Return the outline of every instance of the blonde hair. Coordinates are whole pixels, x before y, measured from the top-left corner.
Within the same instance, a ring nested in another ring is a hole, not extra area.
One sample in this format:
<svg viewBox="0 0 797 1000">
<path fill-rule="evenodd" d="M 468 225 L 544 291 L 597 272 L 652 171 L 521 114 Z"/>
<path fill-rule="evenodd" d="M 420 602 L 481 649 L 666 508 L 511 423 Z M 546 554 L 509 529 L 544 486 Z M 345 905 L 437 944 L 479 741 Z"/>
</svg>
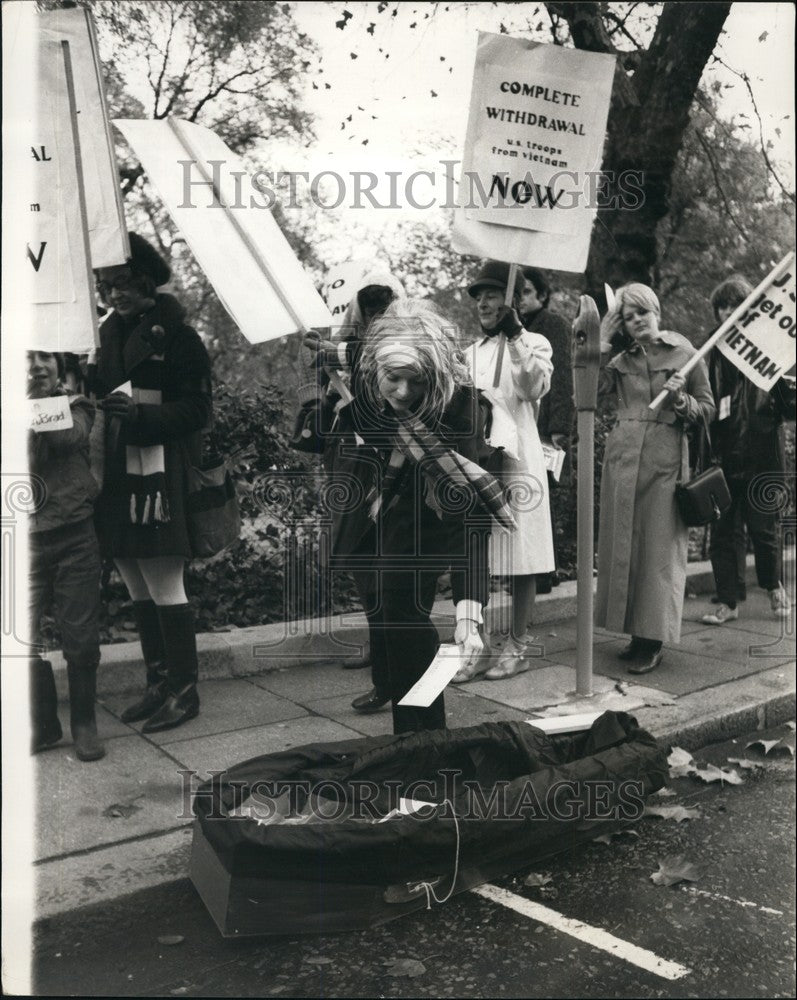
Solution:
<svg viewBox="0 0 797 1000">
<path fill-rule="evenodd" d="M 617 333 L 627 335 L 623 322 L 622 311 L 624 306 L 636 306 L 654 313 L 660 320 L 661 316 L 661 308 L 658 298 L 653 290 L 645 284 L 634 282 L 620 287 L 615 293 L 615 307 L 608 311 L 601 323 L 601 340 L 610 341 Z"/>
<path fill-rule="evenodd" d="M 384 402 L 378 387 L 378 354 L 384 356 L 384 349 L 391 344 L 402 358 L 402 364 L 417 371 L 423 377 L 425 384 L 424 398 L 418 414 L 434 423 L 439 420 L 458 386 L 471 384 L 471 378 L 464 355 L 459 345 L 459 334 L 455 325 L 445 320 L 430 303 L 423 300 L 403 298 L 394 301 L 381 316 L 374 320 L 369 327 L 360 360 L 360 375 L 364 393 L 371 405 L 380 411 Z"/>
</svg>

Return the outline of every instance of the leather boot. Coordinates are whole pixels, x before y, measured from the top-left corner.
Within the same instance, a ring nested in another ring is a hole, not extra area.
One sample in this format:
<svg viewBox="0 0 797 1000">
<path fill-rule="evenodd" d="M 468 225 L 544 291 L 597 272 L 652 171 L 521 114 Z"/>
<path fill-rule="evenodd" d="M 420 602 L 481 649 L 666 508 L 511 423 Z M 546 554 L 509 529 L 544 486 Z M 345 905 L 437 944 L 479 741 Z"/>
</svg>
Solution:
<svg viewBox="0 0 797 1000">
<path fill-rule="evenodd" d="M 105 749 L 97 734 L 95 708 L 97 664 L 78 664 L 67 662 L 70 696 L 70 724 L 76 757 L 80 760 L 86 762 L 98 760 L 105 756 Z"/>
<path fill-rule="evenodd" d="M 63 736 L 62 728 L 57 713 L 57 696 L 54 677 L 51 663 L 38 657 L 32 657 L 29 662 L 29 679 L 31 726 L 31 752 L 35 753 L 58 742 Z"/>
<path fill-rule="evenodd" d="M 160 623 L 156 606 L 153 601 L 133 601 L 133 609 L 146 668 L 147 687 L 143 697 L 123 711 L 120 718 L 124 723 L 132 723 L 148 718 L 163 705 L 167 697 L 165 658 Z"/>
<path fill-rule="evenodd" d="M 198 668 L 195 627 L 193 610 L 189 604 L 158 607 L 167 668 L 166 684 L 167 696 L 161 707 L 144 724 L 142 731 L 146 733 L 172 729 L 197 716 L 199 712 L 199 698 L 197 690 Z"/>
<path fill-rule="evenodd" d="M 633 660 L 642 655 L 643 651 L 643 645 L 638 637 L 633 636 L 630 641 L 617 655 L 618 659 L 625 660 Z"/>
</svg>

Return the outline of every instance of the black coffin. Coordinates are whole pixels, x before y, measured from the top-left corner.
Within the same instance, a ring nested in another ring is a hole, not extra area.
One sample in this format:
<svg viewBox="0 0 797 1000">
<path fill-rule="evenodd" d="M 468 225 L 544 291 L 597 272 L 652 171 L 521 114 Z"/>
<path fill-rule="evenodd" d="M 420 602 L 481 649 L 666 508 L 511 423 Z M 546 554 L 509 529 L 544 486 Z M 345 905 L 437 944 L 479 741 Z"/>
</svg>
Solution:
<svg viewBox="0 0 797 1000">
<path fill-rule="evenodd" d="M 223 935 L 270 935 L 351 930 L 385 922 L 522 867 L 634 822 L 640 816 L 646 796 L 663 786 L 667 773 L 666 751 L 627 714 L 606 712 L 585 732 L 548 735 L 525 722 L 494 722 L 472 727 L 309 745 L 244 761 L 201 786 L 196 793 L 191 878 Z M 252 815 L 268 818 L 271 802 L 290 788 L 294 808 L 312 817 L 304 823 L 259 823 Z M 419 813 L 375 821 L 395 808 L 402 797 L 438 804 Z M 321 811 L 335 813 L 336 819 L 321 818 Z"/>
</svg>

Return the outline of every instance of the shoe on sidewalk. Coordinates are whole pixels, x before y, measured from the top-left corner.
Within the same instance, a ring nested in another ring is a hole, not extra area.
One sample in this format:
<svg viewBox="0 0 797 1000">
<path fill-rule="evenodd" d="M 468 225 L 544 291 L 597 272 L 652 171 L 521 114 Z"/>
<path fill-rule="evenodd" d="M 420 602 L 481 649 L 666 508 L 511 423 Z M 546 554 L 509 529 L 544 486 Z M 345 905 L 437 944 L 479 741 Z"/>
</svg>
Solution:
<svg viewBox="0 0 797 1000">
<path fill-rule="evenodd" d="M 630 665 L 627 669 L 628 674 L 639 675 L 646 674 L 653 671 L 661 664 L 663 657 L 663 647 L 654 650 L 650 650 L 644 654 L 643 662 Z"/>
<path fill-rule="evenodd" d="M 372 688 L 367 694 L 358 697 L 353 700 L 351 704 L 356 711 L 362 714 L 369 714 L 377 712 L 390 703 L 390 696 L 384 697 L 377 692 L 376 688 Z"/>
<path fill-rule="evenodd" d="M 715 610 L 702 616 L 701 623 L 720 626 L 729 621 L 737 620 L 739 616 L 738 608 L 731 608 L 726 604 L 720 602 Z"/>
<path fill-rule="evenodd" d="M 785 589 L 781 583 L 779 587 L 769 592 L 771 610 L 776 618 L 786 618 L 790 615 L 791 605 Z"/>
<path fill-rule="evenodd" d="M 507 642 L 496 664 L 485 673 L 485 678 L 491 680 L 499 680 L 509 678 L 529 670 L 531 666 L 529 644 L 518 641 L 510 637 Z"/>
</svg>

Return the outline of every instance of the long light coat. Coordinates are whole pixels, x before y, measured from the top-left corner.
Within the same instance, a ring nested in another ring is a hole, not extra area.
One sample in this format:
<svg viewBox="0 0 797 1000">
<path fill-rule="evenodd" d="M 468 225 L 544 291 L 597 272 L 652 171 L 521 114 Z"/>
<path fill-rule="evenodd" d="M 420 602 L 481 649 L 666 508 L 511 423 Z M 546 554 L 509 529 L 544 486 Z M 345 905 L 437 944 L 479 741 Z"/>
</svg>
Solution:
<svg viewBox="0 0 797 1000">
<path fill-rule="evenodd" d="M 675 495 L 677 481 L 689 479 L 686 427 L 702 420 L 703 413 L 710 422 L 715 410 L 705 365 L 702 361 L 688 375 L 686 385 L 687 405 L 680 416 L 667 401 L 654 413 L 647 406 L 658 394 L 671 373 L 679 369 L 696 351 L 682 335 L 661 330 L 660 340 L 643 349 L 639 346 L 616 356 L 601 373 L 601 393 L 617 393 L 618 420 L 607 441 L 602 473 L 595 624 L 608 630 L 668 642 L 679 642 L 687 561 L 688 531 L 677 510 Z"/>
<path fill-rule="evenodd" d="M 469 366 L 476 387 L 482 390 L 493 406 L 492 430 L 488 442 L 492 447 L 503 449 L 501 481 L 517 483 L 513 493 L 513 512 L 518 523 L 517 529 L 510 533 L 494 524 L 490 542 L 490 572 L 495 575 L 516 576 L 552 572 L 555 567 L 547 476 L 537 424 L 538 402 L 549 391 L 553 369 L 551 344 L 544 336 L 524 331 L 506 343 L 499 387 L 494 390 L 493 383 L 499 337 L 486 337 L 472 345 L 468 355 Z"/>
</svg>

